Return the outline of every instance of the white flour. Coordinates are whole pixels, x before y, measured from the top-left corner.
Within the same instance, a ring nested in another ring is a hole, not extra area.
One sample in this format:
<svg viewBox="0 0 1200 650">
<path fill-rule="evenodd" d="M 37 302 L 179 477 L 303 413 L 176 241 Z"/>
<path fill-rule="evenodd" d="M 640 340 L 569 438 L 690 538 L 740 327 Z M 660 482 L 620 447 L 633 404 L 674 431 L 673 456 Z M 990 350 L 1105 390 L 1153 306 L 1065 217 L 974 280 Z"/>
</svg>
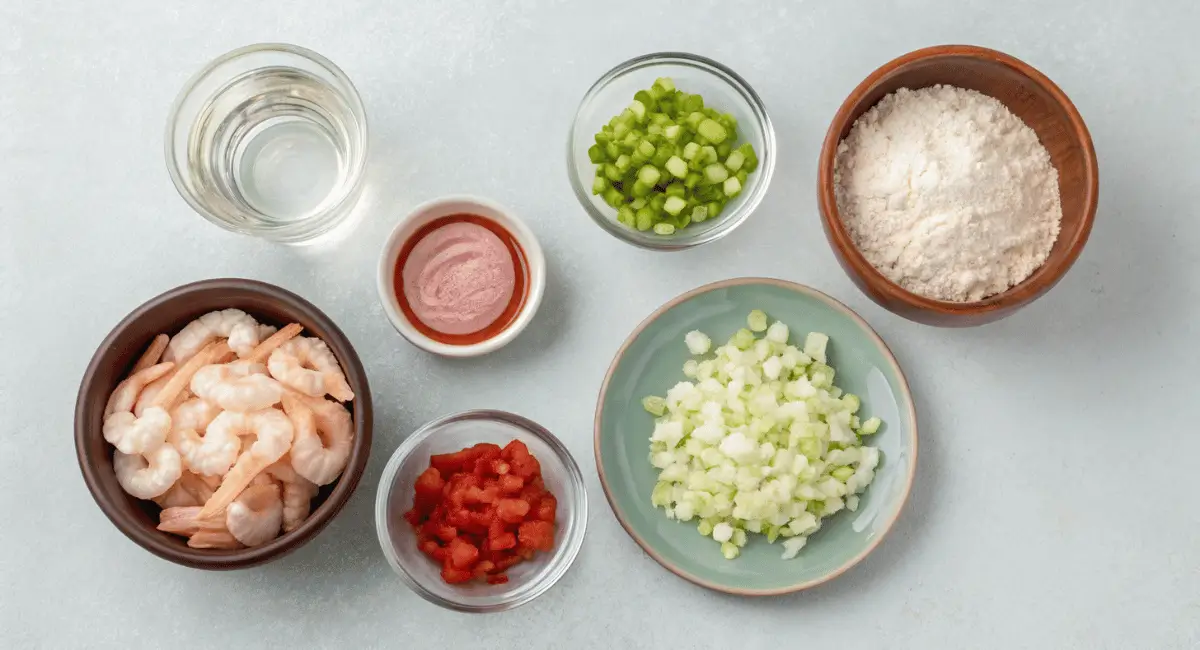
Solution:
<svg viewBox="0 0 1200 650">
<path fill-rule="evenodd" d="M 971 90 L 947 86 L 936 86 L 917 90 L 902 89 L 886 97 L 859 118 L 839 147 L 835 164 L 835 190 L 838 209 L 856 246 L 873 266 L 905 289 L 931 298 L 950 301 L 977 301 L 1020 283 L 1044 263 L 1058 235 L 1062 215 L 1057 172 L 1034 132 L 996 99 Z"/>
</svg>

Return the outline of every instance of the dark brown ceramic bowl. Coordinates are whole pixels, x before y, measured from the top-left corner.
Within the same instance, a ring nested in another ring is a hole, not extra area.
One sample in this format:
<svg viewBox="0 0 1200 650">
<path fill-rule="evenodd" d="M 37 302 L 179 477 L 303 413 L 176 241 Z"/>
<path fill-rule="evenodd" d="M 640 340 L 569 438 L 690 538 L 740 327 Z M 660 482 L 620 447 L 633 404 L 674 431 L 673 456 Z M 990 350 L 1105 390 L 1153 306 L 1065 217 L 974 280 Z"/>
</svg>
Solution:
<svg viewBox="0 0 1200 650">
<path fill-rule="evenodd" d="M 367 462 L 371 446 L 372 426 L 371 396 L 365 371 L 349 340 L 325 314 L 303 298 L 273 285 L 245 279 L 213 279 L 177 287 L 142 304 L 117 325 L 99 346 L 82 378 L 75 410 L 75 440 L 78 461 L 87 487 L 104 513 L 123 534 L 155 555 L 178 564 L 200 569 L 223 570 L 249 567 L 271 561 L 300 547 L 324 528 L 344 506 L 358 484 Z M 174 334 L 193 319 L 211 311 L 231 307 L 243 310 L 263 323 L 280 326 L 296 321 L 305 328 L 305 335 L 318 337 L 325 341 L 336 356 L 356 397 L 347 405 L 353 415 L 355 439 L 347 466 L 339 480 L 322 488 L 313 503 L 312 513 L 300 527 L 262 546 L 238 550 L 193 549 L 187 546 L 185 539 L 156 530 L 159 509 L 152 501 L 142 501 L 126 494 L 118 484 L 112 465 L 113 448 L 102 437 L 102 418 L 106 399 L 156 334 Z"/>
<path fill-rule="evenodd" d="M 1026 63 L 997 51 L 974 46 L 950 45 L 925 48 L 902 56 L 880 67 L 855 88 L 836 114 L 824 140 L 819 159 L 818 197 L 825 232 L 843 269 L 866 294 L 884 308 L 913 321 L 940 326 L 961 327 L 978 325 L 1004 318 L 1044 294 L 1060 280 L 1077 259 L 1091 231 L 1098 199 L 1098 174 L 1096 157 L 1090 134 L 1072 102 L 1052 81 Z M 981 301 L 959 303 L 933 300 L 903 289 L 874 268 L 855 247 L 839 215 L 834 190 L 834 166 L 837 148 L 857 119 L 883 97 L 903 87 L 914 89 L 942 84 L 975 90 L 998 99 L 1035 131 L 1058 171 L 1063 215 L 1060 234 L 1046 262 L 1021 284 Z"/>
</svg>

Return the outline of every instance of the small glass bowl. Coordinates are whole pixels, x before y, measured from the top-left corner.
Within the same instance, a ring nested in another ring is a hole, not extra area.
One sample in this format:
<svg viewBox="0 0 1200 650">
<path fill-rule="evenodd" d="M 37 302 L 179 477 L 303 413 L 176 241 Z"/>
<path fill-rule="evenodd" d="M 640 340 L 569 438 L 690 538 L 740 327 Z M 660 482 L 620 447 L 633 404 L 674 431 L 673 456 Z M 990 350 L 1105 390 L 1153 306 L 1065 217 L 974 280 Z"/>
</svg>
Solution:
<svg viewBox="0 0 1200 650">
<path fill-rule="evenodd" d="M 744 79 L 718 62 L 694 54 L 665 52 L 644 55 L 622 63 L 604 74 L 586 93 L 572 123 L 568 144 L 568 166 L 571 185 L 581 204 L 595 222 L 615 237 L 641 248 L 663 251 L 680 250 L 717 240 L 727 234 L 744 221 L 760 203 L 770 183 L 776 160 L 774 130 L 763 102 Z M 759 158 L 759 166 L 748 178 L 742 192 L 728 203 L 720 215 L 701 224 L 693 224 L 669 236 L 628 228 L 616 220 L 616 210 L 590 191 L 597 166 L 590 161 L 587 152 L 600 128 L 629 105 L 637 91 L 648 89 L 658 77 L 670 77 L 681 91 L 703 96 L 706 105 L 731 114 L 737 119 L 739 142 L 750 142 Z"/>
<path fill-rule="evenodd" d="M 393 454 L 383 472 L 376 498 L 376 530 L 383 552 L 391 566 L 410 588 L 428 601 L 449 609 L 471 613 L 483 613 L 509 610 L 529 602 L 551 588 L 568 570 L 581 548 L 587 523 L 587 496 L 581 472 L 570 453 L 552 433 L 526 418 L 502 411 L 475 410 L 442 417 L 427 423 L 407 438 Z M 554 549 L 515 566 L 507 572 L 510 582 L 500 585 L 489 585 L 475 582 L 457 585 L 446 584 L 440 577 L 440 566 L 417 549 L 415 532 L 402 515 L 412 507 L 416 477 L 429 466 L 429 457 L 433 454 L 457 451 L 481 442 L 491 442 L 502 446 L 514 439 L 523 441 L 540 463 L 546 488 L 556 497 L 558 505 Z"/>
</svg>

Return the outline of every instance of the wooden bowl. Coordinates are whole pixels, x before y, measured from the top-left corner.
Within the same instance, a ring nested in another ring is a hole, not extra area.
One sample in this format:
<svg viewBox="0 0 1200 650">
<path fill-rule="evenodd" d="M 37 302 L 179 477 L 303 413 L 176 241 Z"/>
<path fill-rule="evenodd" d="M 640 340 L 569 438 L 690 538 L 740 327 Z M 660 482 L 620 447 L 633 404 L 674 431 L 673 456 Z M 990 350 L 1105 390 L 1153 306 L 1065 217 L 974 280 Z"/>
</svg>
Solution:
<svg viewBox="0 0 1200 650">
<path fill-rule="evenodd" d="M 910 320 L 931 325 L 957 327 L 974 326 L 1001 319 L 1043 295 L 1061 279 L 1080 254 L 1092 228 L 1098 197 L 1098 176 L 1096 156 L 1088 130 L 1071 101 L 1052 81 L 1024 62 L 997 51 L 974 46 L 950 45 L 927 48 L 906 54 L 880 67 L 855 88 L 837 112 L 824 140 L 818 164 L 818 194 L 825 232 L 842 267 L 861 290 L 883 307 Z M 834 188 L 834 167 L 837 148 L 859 117 L 886 95 L 905 87 L 914 89 L 942 84 L 975 90 L 998 99 L 1035 131 L 1058 171 L 1062 210 L 1061 231 L 1045 263 L 1023 282 L 997 295 L 975 302 L 947 302 L 920 296 L 897 285 L 872 266 L 856 248 L 838 212 Z"/>
<path fill-rule="evenodd" d="M 249 567 L 277 559 L 303 545 L 323 529 L 344 506 L 358 484 L 367 462 L 371 445 L 372 423 L 371 395 L 365 371 L 349 340 L 325 314 L 301 297 L 273 285 L 245 279 L 214 279 L 181 286 L 155 297 L 133 311 L 113 329 L 96 351 L 81 381 L 75 412 L 75 441 L 78 461 L 87 487 L 103 512 L 122 533 L 153 554 L 177 564 L 200 569 L 221 570 Z M 127 495 L 116 481 L 112 463 L 113 449 L 102 436 L 103 411 L 109 395 L 157 333 L 174 334 L 197 317 L 211 311 L 231 307 L 241 309 L 265 324 L 280 326 L 296 321 L 305 328 L 304 335 L 318 337 L 325 341 L 339 361 L 356 398 L 347 404 L 352 413 L 355 438 L 346 468 L 336 481 L 320 489 L 309 517 L 298 528 L 258 547 L 235 550 L 194 549 L 187 546 L 184 538 L 156 530 L 159 506 Z"/>
</svg>

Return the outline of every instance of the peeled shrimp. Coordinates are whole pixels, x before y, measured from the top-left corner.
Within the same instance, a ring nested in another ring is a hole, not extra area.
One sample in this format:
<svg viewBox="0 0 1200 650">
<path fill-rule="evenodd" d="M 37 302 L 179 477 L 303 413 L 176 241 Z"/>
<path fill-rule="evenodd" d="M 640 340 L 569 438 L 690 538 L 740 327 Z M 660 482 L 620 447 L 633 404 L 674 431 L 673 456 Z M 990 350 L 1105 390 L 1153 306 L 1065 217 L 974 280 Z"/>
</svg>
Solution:
<svg viewBox="0 0 1200 650">
<path fill-rule="evenodd" d="M 237 436 L 243 433 L 256 435 L 256 441 L 238 457 L 232 468 L 226 474 L 221 485 L 204 507 L 204 516 L 210 516 L 227 507 L 255 477 L 289 451 L 293 440 L 294 428 L 290 419 L 277 409 L 265 409 L 248 413 L 225 411 L 209 424 L 206 436 L 217 434 Z"/>
<path fill-rule="evenodd" d="M 283 531 L 287 533 L 299 527 L 310 513 L 312 499 L 318 493 L 318 486 L 296 473 L 291 465 L 289 456 L 286 455 L 268 468 L 266 472 L 281 482 L 282 490 L 283 514 L 282 512 Z"/>
<path fill-rule="evenodd" d="M 209 549 L 223 549 L 227 550 L 243 548 L 243 545 L 226 530 L 213 530 L 201 529 L 190 536 L 189 540 L 187 545 L 192 548 Z"/>
<path fill-rule="evenodd" d="M 156 529 L 162 531 L 186 536 L 190 536 L 201 530 L 225 531 L 226 527 L 222 517 L 204 518 L 200 516 L 201 506 L 188 506 L 186 507 L 171 507 L 165 508 L 159 513 L 160 522 Z"/>
<path fill-rule="evenodd" d="M 141 417 L 145 411 L 154 402 L 161 391 L 169 382 L 174 373 L 167 373 L 166 375 L 146 385 L 138 397 L 133 410 L 134 415 Z M 180 392 L 174 404 L 167 406 L 172 407 L 181 402 L 192 394 L 189 389 Z"/>
<path fill-rule="evenodd" d="M 313 397 L 322 397 L 327 394 L 340 401 L 351 401 L 354 396 L 336 358 L 325 342 L 317 338 L 307 337 L 299 337 L 287 342 L 274 351 L 269 358 L 268 365 L 271 375 L 285 385 L 297 391 Z"/>
<path fill-rule="evenodd" d="M 247 546 L 257 546 L 276 538 L 280 532 L 283 515 L 283 504 L 280 497 L 280 488 L 271 482 L 265 485 L 257 485 L 246 488 L 228 507 L 225 519 L 225 525 L 230 534 L 239 542 Z"/>
<path fill-rule="evenodd" d="M 123 382 L 110 400 L 115 410 L 103 422 L 103 435 L 108 442 L 125 454 L 149 453 L 162 445 L 171 430 L 171 419 L 164 406 L 173 403 L 192 376 L 199 368 L 224 355 L 229 349 L 224 343 L 216 343 L 209 346 L 178 368 L 139 418 L 130 411 L 136 403 L 136 393 L 131 394 L 131 387 L 135 387 L 138 382 Z"/>
<path fill-rule="evenodd" d="M 148 385 L 160 379 L 174 369 L 175 364 L 168 362 L 150 366 L 134 372 L 118 384 L 107 401 L 104 413 L 105 418 L 118 411 L 132 412 L 137 402 L 139 396 Z"/>
<path fill-rule="evenodd" d="M 169 337 L 165 334 L 160 333 L 153 339 L 148 347 L 134 365 L 130 374 L 136 373 L 149 367 L 158 364 L 169 342 Z"/>
<path fill-rule="evenodd" d="M 266 374 L 266 368 L 261 364 L 240 361 L 228 364 L 210 365 L 200 369 L 193 378 L 190 385 L 192 390 L 197 396 L 214 403 L 226 410 L 245 412 L 269 408 L 279 402 L 283 390 L 281 385 Z"/>
<path fill-rule="evenodd" d="M 159 496 L 168 491 L 182 474 L 181 457 L 174 447 L 164 444 L 145 454 L 126 454 L 118 450 L 114 452 L 113 465 L 118 482 L 127 493 L 137 498 L 149 500 Z"/>
<path fill-rule="evenodd" d="M 284 409 L 294 426 L 295 437 L 290 454 L 292 467 L 301 476 L 318 485 L 326 485 L 333 482 L 343 471 L 348 461 L 354 437 L 352 418 L 349 412 L 341 404 L 320 398 L 305 399 L 288 392 L 283 398 Z"/>
<path fill-rule="evenodd" d="M 183 363 L 195 355 L 207 345 L 220 338 L 228 339 L 228 345 L 240 356 L 248 355 L 259 342 L 258 322 L 252 317 L 238 309 L 226 309 L 208 313 L 191 322 L 170 340 L 163 356 L 164 360 Z"/>
<path fill-rule="evenodd" d="M 183 507 L 191 506 L 200 507 L 210 498 L 214 491 L 199 475 L 185 469 L 180 477 L 168 491 L 153 500 L 162 508 Z"/>
</svg>

